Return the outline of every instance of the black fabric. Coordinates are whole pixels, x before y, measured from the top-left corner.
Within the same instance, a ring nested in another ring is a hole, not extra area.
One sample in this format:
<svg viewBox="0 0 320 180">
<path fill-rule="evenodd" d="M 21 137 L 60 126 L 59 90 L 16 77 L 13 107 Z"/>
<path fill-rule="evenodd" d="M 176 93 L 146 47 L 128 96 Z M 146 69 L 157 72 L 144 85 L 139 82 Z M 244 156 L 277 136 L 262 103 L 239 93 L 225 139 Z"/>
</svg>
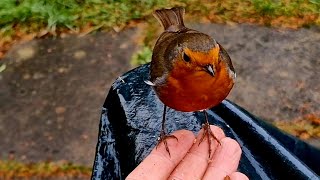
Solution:
<svg viewBox="0 0 320 180">
<path fill-rule="evenodd" d="M 144 65 L 133 70 L 125 74 L 115 81 L 110 90 L 102 109 L 99 134 L 96 155 L 93 168 L 92 179 L 123 179 L 148 155 L 155 145 L 160 132 L 162 116 L 163 105 L 157 97 L 151 87 L 143 82 L 149 79 L 149 65 Z M 320 172 L 320 151 L 297 139 L 280 131 L 274 127 L 255 117 L 240 107 L 225 99 L 220 105 L 207 111 L 210 123 L 218 126 L 222 128 L 226 135 L 237 140 L 241 146 L 243 152 L 239 167 L 239 171 L 244 173 L 251 179 L 318 179 Z M 195 112 L 191 113 L 179 112 L 172 109 L 167 109 L 167 115 L 166 128 L 169 133 L 179 129 L 187 129 L 196 133 L 199 131 L 204 120 L 203 113 Z"/>
</svg>

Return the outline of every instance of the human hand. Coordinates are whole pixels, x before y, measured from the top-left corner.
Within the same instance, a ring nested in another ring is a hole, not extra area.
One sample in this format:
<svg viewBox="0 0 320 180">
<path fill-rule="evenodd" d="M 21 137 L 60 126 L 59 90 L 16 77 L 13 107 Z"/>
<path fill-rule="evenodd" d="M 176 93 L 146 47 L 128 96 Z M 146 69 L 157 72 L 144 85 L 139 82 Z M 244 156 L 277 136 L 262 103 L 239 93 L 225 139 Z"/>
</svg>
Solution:
<svg viewBox="0 0 320 180">
<path fill-rule="evenodd" d="M 220 139 L 221 145 L 219 145 L 215 140 L 211 145 L 214 153 L 209 160 L 208 143 L 206 138 L 199 144 L 200 137 L 202 137 L 203 130 L 200 131 L 196 140 L 194 135 L 191 131 L 183 130 L 176 131 L 172 134 L 178 138 L 178 142 L 175 138 L 167 139 L 171 157 L 167 152 L 163 143 L 159 144 L 158 148 L 154 148 L 150 154 L 145 158 L 141 164 L 128 175 L 127 180 L 150 179 L 154 180 L 171 179 L 181 179 L 185 180 L 192 179 L 201 179 L 205 180 L 208 179 L 221 180 L 225 179 L 238 180 L 248 180 L 247 176 L 239 172 L 236 172 L 242 152 L 238 143 L 234 140 L 225 136 L 223 131 L 219 127 L 210 125 L 210 127 L 215 136 Z"/>
</svg>

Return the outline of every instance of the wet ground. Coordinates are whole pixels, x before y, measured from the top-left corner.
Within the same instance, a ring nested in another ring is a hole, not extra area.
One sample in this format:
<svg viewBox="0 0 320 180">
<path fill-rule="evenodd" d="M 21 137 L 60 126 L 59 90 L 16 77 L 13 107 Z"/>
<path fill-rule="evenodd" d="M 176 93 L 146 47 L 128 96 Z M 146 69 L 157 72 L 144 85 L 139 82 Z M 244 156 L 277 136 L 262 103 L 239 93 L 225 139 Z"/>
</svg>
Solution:
<svg viewBox="0 0 320 180">
<path fill-rule="evenodd" d="M 98 33 L 80 37 L 71 36 L 61 39 L 41 39 L 18 45 L 13 48 L 1 62 L 6 64 L 6 70 L 0 73 L 0 128 L 0 158 L 13 157 L 23 161 L 55 160 L 66 160 L 88 166 L 92 165 L 95 151 L 101 107 L 111 84 L 118 76 L 132 68 L 130 64 L 130 58 L 133 52 L 138 48 L 135 40 L 137 29 L 130 29 L 120 33 Z M 269 121 L 294 119 L 305 114 L 319 112 L 320 94 L 320 29 L 283 30 L 247 25 L 192 24 L 191 26 L 198 30 L 208 33 L 220 42 L 230 54 L 237 72 L 237 83 L 233 90 L 228 98 L 232 100 L 254 114 Z"/>
</svg>

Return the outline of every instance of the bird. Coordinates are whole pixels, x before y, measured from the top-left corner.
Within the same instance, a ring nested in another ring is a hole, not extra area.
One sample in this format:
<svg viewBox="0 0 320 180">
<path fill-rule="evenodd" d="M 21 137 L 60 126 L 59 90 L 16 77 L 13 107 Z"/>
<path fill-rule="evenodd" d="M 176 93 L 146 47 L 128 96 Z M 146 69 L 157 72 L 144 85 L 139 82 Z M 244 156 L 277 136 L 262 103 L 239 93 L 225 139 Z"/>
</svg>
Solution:
<svg viewBox="0 0 320 180">
<path fill-rule="evenodd" d="M 155 43 L 153 50 L 150 67 L 150 79 L 145 81 L 148 85 L 152 86 L 155 93 L 164 105 L 162 120 L 162 126 L 157 146 L 163 142 L 170 157 L 170 152 L 167 143 L 167 138 L 174 138 L 178 140 L 174 135 L 167 134 L 165 127 L 166 115 L 167 107 L 183 112 L 204 112 L 205 122 L 202 126 L 204 133 L 199 142 L 199 145 L 206 136 L 209 144 L 209 159 L 211 154 L 211 140 L 210 136 L 220 144 L 220 142 L 216 137 L 211 130 L 206 110 L 215 106 L 222 102 L 230 92 L 234 85 L 236 77 L 236 73 L 231 61 L 230 57 L 224 48 L 212 37 L 204 33 L 188 28 L 184 24 L 184 17 L 185 9 L 182 7 L 174 7 L 170 9 L 163 9 L 155 10 L 153 14 L 162 26 L 164 30 Z"/>
</svg>

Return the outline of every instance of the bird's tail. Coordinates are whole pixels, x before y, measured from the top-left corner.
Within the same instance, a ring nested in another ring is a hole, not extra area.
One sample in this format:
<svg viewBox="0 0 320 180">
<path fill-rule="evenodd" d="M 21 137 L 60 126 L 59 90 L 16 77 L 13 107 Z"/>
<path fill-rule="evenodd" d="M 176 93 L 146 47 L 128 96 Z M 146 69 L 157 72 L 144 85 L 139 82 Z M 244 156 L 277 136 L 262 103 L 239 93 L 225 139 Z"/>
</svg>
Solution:
<svg viewBox="0 0 320 180">
<path fill-rule="evenodd" d="M 175 8 L 168 9 L 164 9 L 156 10 L 153 15 L 155 16 L 164 28 L 165 31 L 174 32 L 180 31 L 180 30 L 185 28 L 183 20 L 183 18 L 185 10 L 183 7 L 173 7 Z"/>
</svg>

